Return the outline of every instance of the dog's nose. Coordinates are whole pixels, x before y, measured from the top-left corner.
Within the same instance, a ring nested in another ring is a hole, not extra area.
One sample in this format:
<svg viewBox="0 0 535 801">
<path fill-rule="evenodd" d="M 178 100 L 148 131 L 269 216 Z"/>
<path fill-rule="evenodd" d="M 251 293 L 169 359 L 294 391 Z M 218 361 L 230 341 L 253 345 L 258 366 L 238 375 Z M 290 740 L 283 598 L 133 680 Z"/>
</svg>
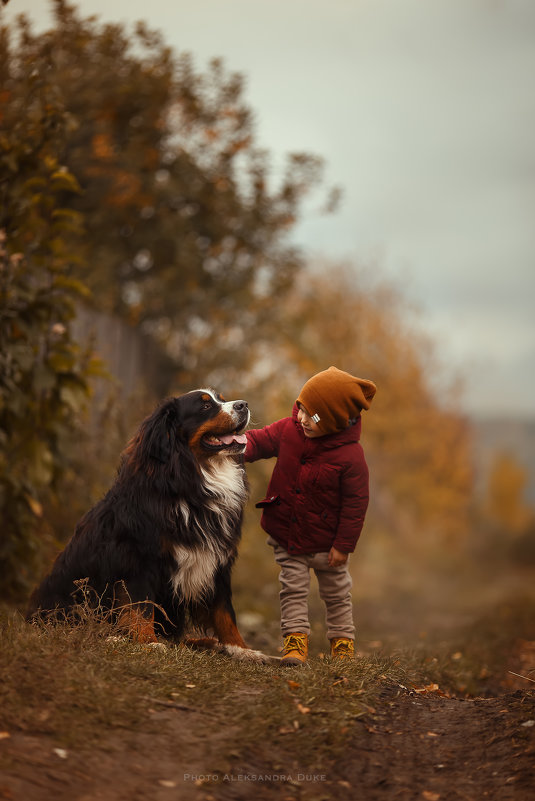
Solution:
<svg viewBox="0 0 535 801">
<path fill-rule="evenodd" d="M 238 400 L 233 403 L 233 409 L 238 412 L 245 411 L 248 407 L 248 405 L 246 401 L 242 400 Z"/>
</svg>

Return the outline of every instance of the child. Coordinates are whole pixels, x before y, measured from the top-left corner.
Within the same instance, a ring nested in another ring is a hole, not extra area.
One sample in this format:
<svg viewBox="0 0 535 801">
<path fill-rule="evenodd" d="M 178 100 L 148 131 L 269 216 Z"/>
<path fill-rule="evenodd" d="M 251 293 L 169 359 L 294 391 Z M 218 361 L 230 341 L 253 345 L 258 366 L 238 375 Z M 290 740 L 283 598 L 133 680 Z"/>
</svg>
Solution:
<svg viewBox="0 0 535 801">
<path fill-rule="evenodd" d="M 360 411 L 368 409 L 377 389 L 373 382 L 353 376 L 334 367 L 314 375 L 305 383 L 294 406 L 293 415 L 265 427 L 247 432 L 246 462 L 273 457 L 277 459 L 265 499 L 256 505 L 263 510 L 261 522 L 280 568 L 281 631 L 284 639 L 283 664 L 298 665 L 307 661 L 310 627 L 307 612 L 311 568 L 317 576 L 320 595 L 326 606 L 327 635 L 331 643 L 331 656 L 335 658 L 354 658 L 354 630 L 351 591 L 352 583 L 348 568 L 348 556 L 354 550 L 362 528 L 368 503 L 368 470 L 359 440 L 361 428 Z"/>
</svg>

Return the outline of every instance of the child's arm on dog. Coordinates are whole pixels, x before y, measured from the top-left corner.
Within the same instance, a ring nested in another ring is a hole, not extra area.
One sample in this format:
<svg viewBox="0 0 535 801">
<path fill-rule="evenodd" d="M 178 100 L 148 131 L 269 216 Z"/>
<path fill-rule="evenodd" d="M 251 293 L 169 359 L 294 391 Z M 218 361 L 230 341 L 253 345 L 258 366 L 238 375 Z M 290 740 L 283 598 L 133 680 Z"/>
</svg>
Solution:
<svg viewBox="0 0 535 801">
<path fill-rule="evenodd" d="M 247 443 L 244 459 L 245 462 L 253 462 L 257 460 L 270 458 L 278 456 L 281 437 L 282 432 L 286 423 L 286 419 L 282 419 L 261 429 L 254 429 L 246 431 Z"/>
</svg>

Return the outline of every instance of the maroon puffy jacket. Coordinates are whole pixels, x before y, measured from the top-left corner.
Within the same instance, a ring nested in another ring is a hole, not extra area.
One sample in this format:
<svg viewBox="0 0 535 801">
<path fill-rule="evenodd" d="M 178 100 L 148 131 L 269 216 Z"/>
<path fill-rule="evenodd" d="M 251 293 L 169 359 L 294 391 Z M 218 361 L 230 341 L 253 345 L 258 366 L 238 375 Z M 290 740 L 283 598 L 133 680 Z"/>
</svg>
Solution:
<svg viewBox="0 0 535 801">
<path fill-rule="evenodd" d="M 361 420 L 341 432 L 316 438 L 307 438 L 297 420 L 297 406 L 294 406 L 293 417 L 285 418 L 263 428 L 248 431 L 245 461 L 250 462 L 265 458 L 278 457 L 268 488 L 266 498 L 256 505 L 263 510 L 261 522 L 262 528 L 291 554 L 326 552 L 333 546 L 345 554 L 354 550 L 362 529 L 369 499 L 368 482 L 368 470 L 360 442 Z"/>
</svg>

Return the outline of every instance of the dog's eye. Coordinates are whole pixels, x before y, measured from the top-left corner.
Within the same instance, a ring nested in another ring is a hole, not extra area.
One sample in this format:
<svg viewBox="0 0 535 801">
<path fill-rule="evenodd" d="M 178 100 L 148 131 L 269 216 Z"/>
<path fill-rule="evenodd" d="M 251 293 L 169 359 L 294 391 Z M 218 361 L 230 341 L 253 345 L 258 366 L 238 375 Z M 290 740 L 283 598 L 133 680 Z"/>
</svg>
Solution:
<svg viewBox="0 0 535 801">
<path fill-rule="evenodd" d="M 212 403 L 209 401 L 203 401 L 202 408 L 204 410 L 210 410 L 212 407 Z"/>
</svg>

